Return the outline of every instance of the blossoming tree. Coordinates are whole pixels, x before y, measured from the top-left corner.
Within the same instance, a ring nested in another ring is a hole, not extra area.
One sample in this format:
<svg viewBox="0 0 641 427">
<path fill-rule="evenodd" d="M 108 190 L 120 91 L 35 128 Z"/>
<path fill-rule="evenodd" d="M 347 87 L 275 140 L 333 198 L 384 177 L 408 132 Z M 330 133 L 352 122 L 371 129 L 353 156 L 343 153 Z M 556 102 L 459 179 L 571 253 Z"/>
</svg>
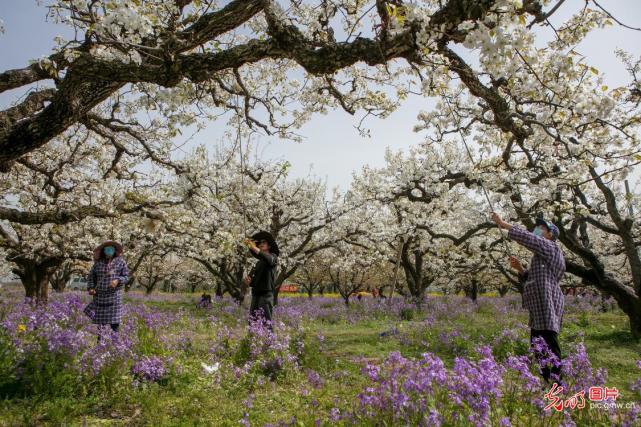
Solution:
<svg viewBox="0 0 641 427">
<path fill-rule="evenodd" d="M 478 43 L 485 42 L 509 23 L 526 37 L 533 26 L 544 23 L 555 10 L 544 11 L 544 2 L 535 0 L 459 0 L 414 2 L 390 1 L 295 2 L 286 10 L 275 0 L 234 0 L 222 8 L 216 2 L 187 0 L 133 1 L 57 1 L 50 5 L 49 16 L 57 22 L 69 26 L 75 37 L 56 39 L 58 46 L 52 54 L 23 68 L 0 72 L 0 92 L 21 88 L 45 81 L 53 83 L 31 93 L 20 104 L 3 110 L 0 115 L 0 170 L 10 170 L 13 161 L 46 144 L 72 126 L 107 126 L 118 132 L 127 133 L 129 127 L 120 123 L 118 108 L 107 114 L 96 109 L 111 97 L 129 98 L 138 103 L 140 109 L 154 110 L 171 117 L 174 128 L 202 117 L 214 120 L 219 112 L 232 110 L 243 116 L 247 124 L 266 132 L 295 137 L 292 130 L 313 113 L 337 106 L 352 114 L 358 111 L 385 116 L 399 104 L 380 89 L 391 86 L 403 98 L 408 92 L 402 76 L 412 76 L 418 66 L 423 74 L 443 73 L 441 54 L 457 62 L 460 58 L 450 49 L 453 45 L 476 43 L 466 36 L 473 32 Z M 291 72 L 303 69 L 304 81 L 286 78 Z M 463 79 L 475 90 L 479 87 L 473 80 Z M 291 99 L 298 106 L 288 110 L 286 106 Z M 266 120 L 257 113 L 258 109 L 267 112 Z"/>
</svg>

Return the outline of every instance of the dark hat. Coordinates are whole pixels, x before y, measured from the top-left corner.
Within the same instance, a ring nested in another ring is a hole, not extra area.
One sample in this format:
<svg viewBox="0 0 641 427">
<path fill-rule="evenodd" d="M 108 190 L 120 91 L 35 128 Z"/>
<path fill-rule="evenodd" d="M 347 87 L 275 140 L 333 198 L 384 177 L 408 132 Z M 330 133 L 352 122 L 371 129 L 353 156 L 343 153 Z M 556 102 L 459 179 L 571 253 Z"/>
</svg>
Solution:
<svg viewBox="0 0 641 427">
<path fill-rule="evenodd" d="M 108 246 L 113 246 L 115 249 L 115 257 L 120 256 L 122 255 L 123 249 L 121 244 L 115 241 L 114 241 L 109 240 L 104 242 L 94 250 L 94 261 L 98 260 L 102 257 L 104 248 Z"/>
<path fill-rule="evenodd" d="M 270 252 L 278 256 L 280 253 L 278 246 L 272 234 L 266 231 L 260 231 L 252 235 L 251 239 L 255 241 L 259 241 L 263 240 L 267 241 L 270 247 Z"/>
<path fill-rule="evenodd" d="M 560 233 L 558 227 L 551 222 L 546 220 L 542 218 L 537 218 L 535 224 L 536 226 L 541 225 L 545 226 L 552 235 L 552 236 L 555 241 L 558 237 Z"/>
</svg>

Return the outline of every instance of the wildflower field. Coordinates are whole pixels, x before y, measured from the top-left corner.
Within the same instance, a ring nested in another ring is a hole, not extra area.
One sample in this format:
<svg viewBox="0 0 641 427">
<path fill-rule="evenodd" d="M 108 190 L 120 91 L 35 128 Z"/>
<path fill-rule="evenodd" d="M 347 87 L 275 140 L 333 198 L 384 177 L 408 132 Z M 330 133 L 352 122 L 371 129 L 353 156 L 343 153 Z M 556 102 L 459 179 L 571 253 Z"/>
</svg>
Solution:
<svg viewBox="0 0 641 427">
<path fill-rule="evenodd" d="M 126 314 L 119 334 L 97 330 L 81 312 L 88 299 L 84 294 L 71 292 L 56 295 L 45 310 L 23 303 L 19 292 L 2 294 L 0 306 L 0 425 L 290 425 L 449 425 L 535 426 L 576 425 L 640 425 L 641 345 L 631 339 L 624 316 L 611 301 L 588 297 L 567 297 L 567 310 L 561 339 L 563 354 L 562 400 L 584 391 L 585 408 L 544 409 L 550 401 L 544 397 L 551 387 L 543 383 L 530 360 L 527 321 L 518 296 L 482 297 L 475 303 L 461 296 L 430 296 L 418 306 L 397 298 L 391 302 L 367 297 L 346 307 L 339 298 L 282 298 L 275 311 L 274 334 L 259 323 L 247 325 L 247 309 L 228 299 L 215 300 L 210 308 L 197 308 L 195 294 L 161 294 L 149 297 L 130 292 L 126 299 Z M 619 394 L 615 405 L 591 407 L 587 389 L 594 386 L 616 387 Z"/>
<path fill-rule="evenodd" d="M 641 426 L 641 0 L 0 0 L 0 426 L 448 426 Z M 281 295 L 270 325 L 248 319 L 251 306 L 271 321 L 272 299 L 285 291 L 306 294 Z"/>
</svg>

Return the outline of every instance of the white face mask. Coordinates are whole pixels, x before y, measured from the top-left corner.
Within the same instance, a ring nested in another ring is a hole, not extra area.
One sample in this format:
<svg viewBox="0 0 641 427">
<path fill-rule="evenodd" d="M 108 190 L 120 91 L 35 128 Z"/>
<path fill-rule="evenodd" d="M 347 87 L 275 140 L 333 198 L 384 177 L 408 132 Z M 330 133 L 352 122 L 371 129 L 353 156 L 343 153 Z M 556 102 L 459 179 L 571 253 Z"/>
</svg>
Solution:
<svg viewBox="0 0 641 427">
<path fill-rule="evenodd" d="M 539 226 L 538 226 L 533 230 L 533 234 L 539 237 L 543 237 L 543 229 Z"/>
</svg>

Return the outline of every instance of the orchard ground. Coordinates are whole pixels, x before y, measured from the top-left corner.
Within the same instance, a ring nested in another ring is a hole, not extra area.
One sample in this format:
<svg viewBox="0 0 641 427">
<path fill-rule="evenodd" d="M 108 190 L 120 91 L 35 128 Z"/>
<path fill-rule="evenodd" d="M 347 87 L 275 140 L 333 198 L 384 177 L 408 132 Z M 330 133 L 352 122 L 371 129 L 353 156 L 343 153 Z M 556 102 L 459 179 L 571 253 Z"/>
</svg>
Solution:
<svg viewBox="0 0 641 427">
<path fill-rule="evenodd" d="M 0 425 L 466 425 L 639 425 L 641 381 L 641 344 L 632 340 L 627 319 L 613 302 L 596 297 L 567 297 L 563 331 L 560 338 L 567 365 L 565 382 L 570 391 L 564 398 L 596 384 L 619 389 L 618 401 L 636 409 L 615 410 L 593 409 L 585 393 L 586 409 L 544 410 L 546 388 L 524 363 L 529 351 L 527 313 L 521 309 L 519 295 L 483 296 L 475 303 L 461 296 L 429 296 L 418 306 L 396 297 L 392 303 L 367 297 L 346 307 L 339 297 L 283 297 L 275 312 L 275 336 L 256 323 L 248 331 L 247 310 L 228 299 L 216 300 L 210 308 L 196 308 L 198 294 L 160 294 L 149 296 L 131 292 L 126 296 L 126 314 L 120 336 L 107 335 L 97 344 L 96 329 L 81 312 L 88 299 L 83 293 L 69 292 L 54 295 L 46 310 L 34 310 L 24 303 L 18 290 L 4 290 L 0 298 Z"/>
</svg>

